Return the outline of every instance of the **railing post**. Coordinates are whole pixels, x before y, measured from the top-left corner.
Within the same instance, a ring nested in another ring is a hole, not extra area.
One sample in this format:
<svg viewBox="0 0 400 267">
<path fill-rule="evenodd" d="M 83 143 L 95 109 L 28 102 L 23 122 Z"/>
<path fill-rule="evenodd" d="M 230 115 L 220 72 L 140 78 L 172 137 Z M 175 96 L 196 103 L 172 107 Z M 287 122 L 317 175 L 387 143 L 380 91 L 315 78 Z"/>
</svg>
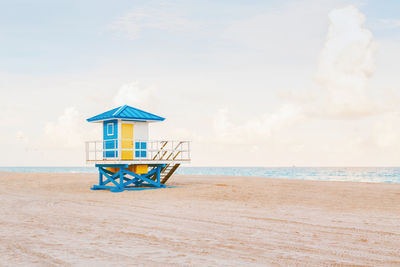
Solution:
<svg viewBox="0 0 400 267">
<path fill-rule="evenodd" d="M 88 161 L 89 157 L 89 142 L 87 142 L 89 141 L 85 142 L 86 157 L 86 163 Z"/>
<path fill-rule="evenodd" d="M 121 160 L 122 156 L 121 157 L 122 151 L 121 152 L 122 145 L 122 139 L 118 139 L 117 137 L 117 150 L 118 160 Z"/>
<path fill-rule="evenodd" d="M 171 144 L 171 152 L 169 156 L 168 155 L 168 159 L 171 155 L 172 159 L 174 154 L 175 149 L 174 142 L 172 139 Z"/>
<path fill-rule="evenodd" d="M 188 160 L 192 159 L 191 158 L 190 144 L 190 141 L 188 141 Z"/>
</svg>

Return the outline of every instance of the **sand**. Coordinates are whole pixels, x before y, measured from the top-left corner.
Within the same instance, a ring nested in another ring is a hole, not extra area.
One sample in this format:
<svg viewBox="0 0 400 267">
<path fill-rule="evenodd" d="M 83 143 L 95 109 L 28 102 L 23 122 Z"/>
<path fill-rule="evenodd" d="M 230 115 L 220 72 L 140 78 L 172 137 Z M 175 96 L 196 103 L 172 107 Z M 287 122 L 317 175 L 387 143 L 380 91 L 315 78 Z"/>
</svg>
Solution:
<svg viewBox="0 0 400 267">
<path fill-rule="evenodd" d="M 88 190 L 97 180 L 97 174 L 38 174 L 0 173 L 0 266 L 52 266 L 57 265 L 70 266 L 120 266 L 131 265 L 164 266 L 168 264 L 175 266 L 252 266 L 297 265 L 301 266 L 340 265 L 400 265 L 400 185 L 344 182 L 299 181 L 293 180 L 240 177 L 196 176 L 173 176 L 169 185 L 180 186 L 174 188 L 116 193 Z"/>
</svg>

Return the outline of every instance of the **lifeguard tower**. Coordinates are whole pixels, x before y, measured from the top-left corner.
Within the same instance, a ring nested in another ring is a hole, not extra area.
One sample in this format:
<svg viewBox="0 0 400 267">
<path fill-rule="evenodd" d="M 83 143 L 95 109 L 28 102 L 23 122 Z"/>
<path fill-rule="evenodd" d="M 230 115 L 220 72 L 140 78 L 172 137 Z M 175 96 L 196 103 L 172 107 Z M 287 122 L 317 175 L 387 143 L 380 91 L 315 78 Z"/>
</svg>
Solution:
<svg viewBox="0 0 400 267">
<path fill-rule="evenodd" d="M 99 171 L 99 185 L 93 185 L 92 190 L 97 190 L 108 189 L 113 192 L 120 192 L 126 190 L 134 190 L 163 188 L 168 180 L 181 164 L 190 162 L 190 142 L 188 141 L 148 140 L 150 123 L 164 121 L 164 118 L 130 106 L 126 105 L 104 112 L 86 120 L 89 122 L 102 123 L 103 135 L 103 140 L 86 142 L 86 162 L 95 164 Z"/>
</svg>

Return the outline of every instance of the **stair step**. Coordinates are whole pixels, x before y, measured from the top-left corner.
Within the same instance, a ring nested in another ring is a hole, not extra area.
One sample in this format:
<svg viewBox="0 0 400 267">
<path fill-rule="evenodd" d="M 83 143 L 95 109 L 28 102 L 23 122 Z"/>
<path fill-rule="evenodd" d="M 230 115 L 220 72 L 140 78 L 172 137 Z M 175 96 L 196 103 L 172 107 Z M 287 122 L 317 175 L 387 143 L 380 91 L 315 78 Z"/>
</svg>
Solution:
<svg viewBox="0 0 400 267">
<path fill-rule="evenodd" d="M 163 173 L 163 176 L 160 183 L 165 184 L 172 175 L 180 165 L 181 164 L 176 164 L 171 167 L 171 165 L 169 165 L 166 169 L 170 167 L 172 168 L 168 171 L 164 171 Z"/>
</svg>

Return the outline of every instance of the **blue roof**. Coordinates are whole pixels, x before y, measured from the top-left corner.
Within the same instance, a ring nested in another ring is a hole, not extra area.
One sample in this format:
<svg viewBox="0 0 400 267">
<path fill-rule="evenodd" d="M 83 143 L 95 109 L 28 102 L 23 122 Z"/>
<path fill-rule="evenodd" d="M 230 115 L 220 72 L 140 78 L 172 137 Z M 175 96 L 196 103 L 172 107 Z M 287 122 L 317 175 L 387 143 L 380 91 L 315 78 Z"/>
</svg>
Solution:
<svg viewBox="0 0 400 267">
<path fill-rule="evenodd" d="M 126 105 L 124 105 L 105 112 L 90 118 L 86 121 L 91 122 L 102 121 L 112 119 L 132 120 L 137 121 L 161 121 L 165 120 L 165 118 L 158 116 L 142 110 Z"/>
</svg>

